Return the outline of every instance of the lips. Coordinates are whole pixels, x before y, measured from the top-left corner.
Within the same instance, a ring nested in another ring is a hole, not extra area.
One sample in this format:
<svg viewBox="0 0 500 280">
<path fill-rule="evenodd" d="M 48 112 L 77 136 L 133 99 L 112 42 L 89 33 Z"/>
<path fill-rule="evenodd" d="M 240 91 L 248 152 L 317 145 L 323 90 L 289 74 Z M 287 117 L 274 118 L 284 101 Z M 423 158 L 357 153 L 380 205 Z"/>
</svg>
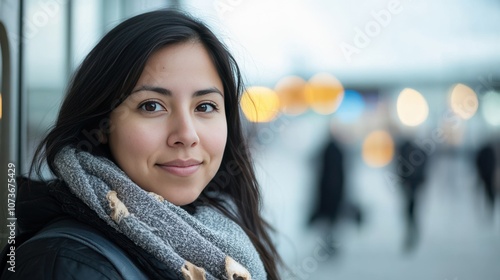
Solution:
<svg viewBox="0 0 500 280">
<path fill-rule="evenodd" d="M 171 174 L 182 177 L 186 177 L 191 175 L 195 173 L 200 167 L 202 163 L 202 161 L 191 159 L 186 160 L 182 160 L 178 159 L 179 160 L 175 160 L 163 163 L 157 164 L 157 166 L 161 168 L 163 170 Z"/>
</svg>

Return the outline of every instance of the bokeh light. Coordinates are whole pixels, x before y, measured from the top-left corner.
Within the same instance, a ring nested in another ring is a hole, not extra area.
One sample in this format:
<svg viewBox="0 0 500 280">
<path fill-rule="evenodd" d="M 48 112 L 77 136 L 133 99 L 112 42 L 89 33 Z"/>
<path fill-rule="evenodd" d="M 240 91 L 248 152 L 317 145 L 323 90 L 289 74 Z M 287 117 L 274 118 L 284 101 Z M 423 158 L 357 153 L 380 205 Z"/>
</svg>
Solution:
<svg viewBox="0 0 500 280">
<path fill-rule="evenodd" d="M 422 124 L 428 117 L 429 113 L 429 109 L 428 104 L 424 97 L 417 91 L 413 89 L 409 88 L 404 88 L 400 93 L 397 100 L 397 111 L 398 117 L 403 124 L 409 126 L 416 126 Z"/>
<path fill-rule="evenodd" d="M 453 112 L 463 119 L 466 120 L 471 118 L 476 112 L 478 108 L 478 99 L 476 93 L 469 87 L 460 83 L 453 86 L 451 90 L 450 99 L 450 106 Z"/>
<path fill-rule="evenodd" d="M 366 105 L 364 100 L 360 93 L 354 90 L 345 90 L 343 99 L 336 113 L 339 120 L 345 123 L 350 123 L 355 121 L 359 119 L 359 118 L 363 113 L 365 109 Z"/>
<path fill-rule="evenodd" d="M 280 102 L 278 97 L 276 93 L 272 90 L 266 87 L 256 86 L 250 87 L 243 93 L 241 100 L 241 107 L 244 114 L 247 119 L 252 122 L 269 122 L 275 119 L 279 111 Z"/>
<path fill-rule="evenodd" d="M 494 126 L 500 126 L 500 93 L 493 91 L 489 91 L 482 97 L 481 108 L 482 115 L 486 122 Z"/>
<path fill-rule="evenodd" d="M 377 130 L 370 133 L 365 139 L 363 143 L 362 150 L 362 154 L 364 162 L 368 165 L 372 167 L 382 167 L 386 165 L 391 162 L 394 155 L 394 142 L 392 138 L 388 132 L 383 130 Z"/>
<path fill-rule="evenodd" d="M 310 107 L 316 112 L 320 114 L 327 115 L 333 113 L 337 110 L 339 106 L 342 101 L 344 93 L 344 89 L 341 83 L 333 76 L 327 73 L 319 73 L 310 78 L 307 84 L 305 94 L 306 92 L 306 99 Z"/>
<path fill-rule="evenodd" d="M 298 115 L 304 112 L 308 109 L 308 104 L 305 95 L 306 81 L 298 76 L 289 76 L 285 77 L 278 81 L 274 89 L 278 95 L 280 102 L 280 106 L 283 113 L 290 115 Z"/>
</svg>

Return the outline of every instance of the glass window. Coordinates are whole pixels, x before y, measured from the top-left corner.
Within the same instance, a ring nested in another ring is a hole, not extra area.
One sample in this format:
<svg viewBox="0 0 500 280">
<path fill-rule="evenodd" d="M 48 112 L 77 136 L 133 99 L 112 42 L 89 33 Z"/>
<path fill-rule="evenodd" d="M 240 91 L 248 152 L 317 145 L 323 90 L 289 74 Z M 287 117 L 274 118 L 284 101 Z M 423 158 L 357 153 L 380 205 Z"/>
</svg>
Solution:
<svg viewBox="0 0 500 280">
<path fill-rule="evenodd" d="M 174 5 L 178 1 L 150 0 L 135 1 L 125 0 L 109 0 L 105 1 L 93 0 L 60 1 L 52 0 L 44 1 L 28 0 L 25 2 L 24 19 L 24 47 L 25 59 L 22 66 L 24 78 L 23 83 L 23 88 L 26 93 L 26 102 L 23 106 L 24 115 L 27 120 L 27 127 L 21 128 L 27 131 L 26 135 L 27 139 L 23 139 L 23 154 L 24 170 L 27 171 L 35 150 L 38 144 L 49 128 L 54 123 L 69 80 L 74 71 L 91 49 L 104 34 L 124 19 L 136 14 L 149 10 L 164 8 Z"/>
</svg>

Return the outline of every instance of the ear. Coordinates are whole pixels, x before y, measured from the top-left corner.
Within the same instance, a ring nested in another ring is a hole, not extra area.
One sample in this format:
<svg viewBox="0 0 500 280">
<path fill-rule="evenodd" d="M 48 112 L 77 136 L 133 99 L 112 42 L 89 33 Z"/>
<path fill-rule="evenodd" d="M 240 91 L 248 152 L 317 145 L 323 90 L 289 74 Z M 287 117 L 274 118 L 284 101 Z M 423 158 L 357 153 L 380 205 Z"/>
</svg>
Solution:
<svg viewBox="0 0 500 280">
<path fill-rule="evenodd" d="M 107 144 L 108 142 L 108 138 L 106 134 L 101 130 L 100 130 L 98 134 L 98 141 L 102 144 Z"/>
</svg>

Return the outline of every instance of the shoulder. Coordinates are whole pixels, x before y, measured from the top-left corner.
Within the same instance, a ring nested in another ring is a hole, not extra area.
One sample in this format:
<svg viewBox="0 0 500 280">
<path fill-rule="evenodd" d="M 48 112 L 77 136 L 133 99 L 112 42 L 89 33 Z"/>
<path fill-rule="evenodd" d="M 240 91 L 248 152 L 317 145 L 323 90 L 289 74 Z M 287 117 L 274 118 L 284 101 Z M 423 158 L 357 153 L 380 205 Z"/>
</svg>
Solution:
<svg viewBox="0 0 500 280">
<path fill-rule="evenodd" d="M 102 255 L 91 248 L 77 241 L 62 237 L 54 237 L 35 240 L 19 247 L 15 252 L 15 272 L 4 270 L 1 279 L 28 279 L 36 275 L 41 279 L 121 279 L 120 275 L 109 261 Z"/>
</svg>

